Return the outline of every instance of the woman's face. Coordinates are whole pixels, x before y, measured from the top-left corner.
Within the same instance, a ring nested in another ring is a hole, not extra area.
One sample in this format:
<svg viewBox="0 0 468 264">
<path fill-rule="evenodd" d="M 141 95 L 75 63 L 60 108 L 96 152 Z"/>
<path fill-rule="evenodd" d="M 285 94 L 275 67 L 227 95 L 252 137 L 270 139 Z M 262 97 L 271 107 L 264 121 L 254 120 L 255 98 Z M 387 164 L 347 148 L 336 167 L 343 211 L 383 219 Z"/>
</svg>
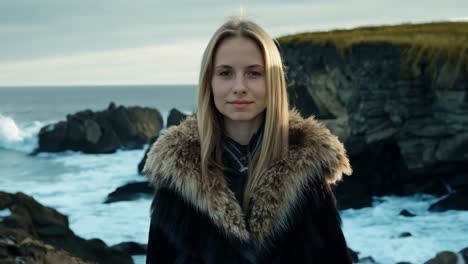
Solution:
<svg viewBox="0 0 468 264">
<path fill-rule="evenodd" d="M 256 43 L 250 39 L 238 36 L 229 37 L 221 42 L 215 54 L 213 76 L 211 82 L 213 96 L 215 105 L 218 111 L 224 115 L 225 122 L 236 122 L 240 121 L 259 122 L 263 116 L 259 115 L 266 109 L 266 86 L 264 61 L 262 53 L 260 49 Z"/>
</svg>

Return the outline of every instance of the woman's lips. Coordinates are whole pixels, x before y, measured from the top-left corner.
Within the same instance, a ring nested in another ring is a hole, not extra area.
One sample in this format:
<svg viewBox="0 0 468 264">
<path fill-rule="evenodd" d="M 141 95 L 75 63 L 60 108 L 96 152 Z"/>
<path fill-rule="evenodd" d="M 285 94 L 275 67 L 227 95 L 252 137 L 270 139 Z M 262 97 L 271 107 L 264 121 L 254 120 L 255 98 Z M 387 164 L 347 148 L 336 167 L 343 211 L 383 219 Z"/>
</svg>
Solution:
<svg viewBox="0 0 468 264">
<path fill-rule="evenodd" d="M 243 109 L 247 107 L 254 102 L 240 101 L 235 101 L 233 102 L 229 102 L 229 104 L 231 104 L 234 108 L 239 109 Z"/>
</svg>

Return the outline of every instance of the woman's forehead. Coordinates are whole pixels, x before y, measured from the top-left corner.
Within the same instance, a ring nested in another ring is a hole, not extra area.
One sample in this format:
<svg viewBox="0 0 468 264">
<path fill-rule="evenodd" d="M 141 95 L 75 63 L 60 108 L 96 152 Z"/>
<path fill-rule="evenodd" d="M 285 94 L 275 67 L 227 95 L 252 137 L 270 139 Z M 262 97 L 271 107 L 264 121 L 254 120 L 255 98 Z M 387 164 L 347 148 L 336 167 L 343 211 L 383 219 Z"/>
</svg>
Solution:
<svg viewBox="0 0 468 264">
<path fill-rule="evenodd" d="M 256 66 L 263 66 L 263 56 L 261 51 L 256 42 L 248 38 L 236 36 L 223 40 L 218 47 L 214 55 L 214 61 L 215 67 L 223 66 L 232 67 L 243 67 L 243 68 Z"/>
</svg>

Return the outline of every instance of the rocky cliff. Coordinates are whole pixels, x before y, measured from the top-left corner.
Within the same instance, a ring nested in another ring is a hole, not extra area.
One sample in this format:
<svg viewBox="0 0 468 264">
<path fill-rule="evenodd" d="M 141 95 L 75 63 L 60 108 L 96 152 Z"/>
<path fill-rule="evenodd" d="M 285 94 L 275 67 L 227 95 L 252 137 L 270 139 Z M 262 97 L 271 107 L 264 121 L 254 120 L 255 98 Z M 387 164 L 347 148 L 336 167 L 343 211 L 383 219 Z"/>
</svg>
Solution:
<svg viewBox="0 0 468 264">
<path fill-rule="evenodd" d="M 369 205 L 371 195 L 399 194 L 404 195 L 420 192 L 440 194 L 467 188 L 468 176 L 468 23 L 434 23 L 421 25 L 404 25 L 389 27 L 361 28 L 355 30 L 292 35 L 278 39 L 286 67 L 290 100 L 305 116 L 314 115 L 325 122 L 346 144 L 355 172 L 340 185 L 337 192 L 343 208 Z"/>
</svg>

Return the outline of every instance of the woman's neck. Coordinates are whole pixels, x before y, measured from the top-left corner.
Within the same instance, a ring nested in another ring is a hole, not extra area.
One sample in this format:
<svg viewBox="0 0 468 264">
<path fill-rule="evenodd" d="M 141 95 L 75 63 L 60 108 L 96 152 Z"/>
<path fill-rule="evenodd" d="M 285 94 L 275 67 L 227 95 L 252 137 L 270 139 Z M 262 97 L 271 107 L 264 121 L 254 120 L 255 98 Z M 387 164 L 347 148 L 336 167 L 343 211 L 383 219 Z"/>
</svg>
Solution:
<svg viewBox="0 0 468 264">
<path fill-rule="evenodd" d="M 237 142 L 242 145 L 248 145 L 252 137 L 258 130 L 262 123 L 263 119 L 263 115 L 260 115 L 253 119 L 254 120 L 243 121 L 231 120 L 226 118 L 224 121 L 224 126 L 226 135 Z"/>
</svg>

